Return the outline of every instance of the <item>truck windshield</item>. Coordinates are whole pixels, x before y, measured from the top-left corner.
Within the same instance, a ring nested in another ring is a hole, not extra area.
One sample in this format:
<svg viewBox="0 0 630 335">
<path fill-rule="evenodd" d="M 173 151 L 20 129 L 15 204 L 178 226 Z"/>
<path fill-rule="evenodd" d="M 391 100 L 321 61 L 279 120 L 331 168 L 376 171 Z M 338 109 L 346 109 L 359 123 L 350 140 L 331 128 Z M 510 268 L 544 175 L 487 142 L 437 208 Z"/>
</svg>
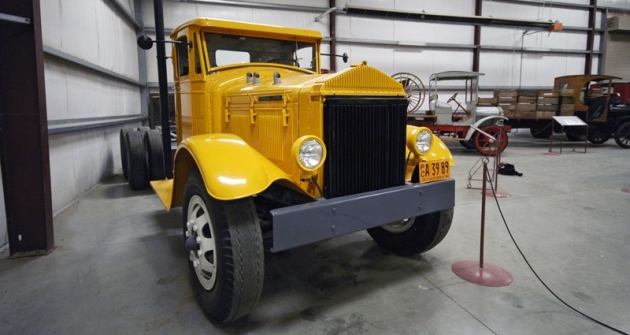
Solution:
<svg viewBox="0 0 630 335">
<path fill-rule="evenodd" d="M 204 34 L 208 51 L 211 67 L 215 67 L 230 64 L 260 62 L 285 64 L 315 71 L 315 43 L 260 38 L 211 33 Z"/>
</svg>

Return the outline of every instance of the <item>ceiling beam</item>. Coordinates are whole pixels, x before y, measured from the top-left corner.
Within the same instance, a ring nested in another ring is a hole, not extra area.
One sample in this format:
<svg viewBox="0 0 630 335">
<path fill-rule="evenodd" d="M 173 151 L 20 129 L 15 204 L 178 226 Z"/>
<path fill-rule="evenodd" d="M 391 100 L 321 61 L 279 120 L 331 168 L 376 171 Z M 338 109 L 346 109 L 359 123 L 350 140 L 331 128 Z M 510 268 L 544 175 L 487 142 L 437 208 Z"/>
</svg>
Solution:
<svg viewBox="0 0 630 335">
<path fill-rule="evenodd" d="M 547 30 L 553 28 L 554 21 L 530 20 L 521 20 L 505 18 L 474 16 L 452 15 L 422 12 L 415 12 L 367 7 L 346 5 L 343 11 L 347 16 L 367 17 L 381 19 L 414 21 L 450 24 L 473 25 L 521 28 L 530 30 L 534 29 Z"/>
</svg>

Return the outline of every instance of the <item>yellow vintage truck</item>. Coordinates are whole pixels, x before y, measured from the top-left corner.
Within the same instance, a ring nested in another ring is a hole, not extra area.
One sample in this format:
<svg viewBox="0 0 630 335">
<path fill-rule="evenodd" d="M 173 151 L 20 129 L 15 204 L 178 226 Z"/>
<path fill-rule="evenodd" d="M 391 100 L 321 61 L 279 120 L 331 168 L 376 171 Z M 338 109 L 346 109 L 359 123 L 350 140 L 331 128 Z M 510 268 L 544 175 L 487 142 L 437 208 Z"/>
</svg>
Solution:
<svg viewBox="0 0 630 335">
<path fill-rule="evenodd" d="M 150 183 L 167 210 L 183 205 L 183 228 L 194 295 L 205 314 L 215 322 L 231 322 L 250 313 L 259 301 L 263 285 L 265 248 L 277 252 L 364 230 L 382 247 L 400 255 L 409 255 L 424 252 L 436 246 L 446 235 L 452 222 L 455 192 L 451 172 L 454 162 L 448 147 L 427 128 L 406 125 L 408 100 L 402 86 L 388 75 L 363 62 L 336 73 L 322 73 L 320 61 L 322 34 L 316 31 L 204 18 L 196 18 L 183 23 L 172 31 L 177 148 L 174 158 L 172 179 L 163 179 L 164 173 L 152 174 L 159 166 L 150 157 L 154 141 L 145 136 L 144 153 L 138 151 L 142 145 L 126 145 L 128 136 L 139 138 L 140 130 L 127 130 L 122 143 L 126 175 L 139 188 L 153 178 Z"/>
</svg>

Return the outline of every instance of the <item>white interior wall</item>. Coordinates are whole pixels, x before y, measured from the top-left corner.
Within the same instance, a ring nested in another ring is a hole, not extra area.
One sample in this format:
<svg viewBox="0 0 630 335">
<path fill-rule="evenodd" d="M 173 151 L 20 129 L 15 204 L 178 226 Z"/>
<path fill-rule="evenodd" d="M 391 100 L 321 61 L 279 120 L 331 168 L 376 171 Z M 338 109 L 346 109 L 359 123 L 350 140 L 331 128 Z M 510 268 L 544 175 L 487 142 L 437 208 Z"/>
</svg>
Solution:
<svg viewBox="0 0 630 335">
<path fill-rule="evenodd" d="M 92 0 L 88 1 L 56 0 L 41 2 L 42 29 L 44 46 L 129 78 L 139 81 L 138 54 L 135 28 L 124 20 L 110 1 Z M 83 67 L 47 54 L 44 63 L 48 121 L 52 121 L 133 115 L 140 115 L 142 103 L 138 86 Z M 57 212 L 89 190 L 102 180 L 116 173 L 121 173 L 118 133 L 120 126 L 56 134 L 49 136 L 51 181 L 53 212 Z M 118 0 L 130 13 L 134 11 L 133 0 Z"/>
<path fill-rule="evenodd" d="M 630 1 L 626 0 L 598 0 L 598 6 L 604 6 L 613 7 L 617 8 L 630 9 Z"/>
<path fill-rule="evenodd" d="M 311 12 L 299 12 L 287 10 L 260 8 L 251 8 L 213 4 L 186 3 L 167 1 L 163 1 L 164 26 L 167 31 L 166 37 L 169 39 L 168 33 L 180 24 L 193 18 L 202 17 L 275 25 L 317 30 L 328 36 L 329 19 L 327 15 L 317 23 L 314 19 L 318 14 Z M 146 77 L 149 83 L 158 83 L 156 48 L 151 48 L 146 55 L 148 72 Z M 256 1 L 263 3 L 292 5 L 293 6 L 328 7 L 328 0 L 307 1 L 276 0 L 278 1 Z M 153 1 L 149 0 L 143 0 L 143 20 L 145 27 L 155 28 Z M 173 77 L 172 63 L 167 61 L 167 77 L 170 83 Z M 322 67 L 326 69 L 329 65 L 327 57 L 324 57 Z M 170 57 L 172 47 L 166 46 L 166 54 Z M 323 46 L 322 50 L 325 54 L 329 50 L 327 46 Z M 155 34 L 148 35 L 155 40 Z"/>
<path fill-rule="evenodd" d="M 101 181 L 113 175 L 122 173 L 120 166 L 119 134 L 120 126 L 113 126 L 104 128 L 79 131 L 61 134 L 54 134 L 49 136 L 50 161 L 51 169 L 51 187 L 53 194 L 52 201 L 53 211 L 57 212 L 90 190 Z"/>
<path fill-rule="evenodd" d="M 348 52 L 350 61 L 346 64 L 337 61 L 338 71 L 364 60 L 387 73 L 412 72 L 427 84 L 429 76 L 433 73 L 450 70 L 472 70 L 472 50 L 440 48 L 435 44 L 448 44 L 473 45 L 474 31 L 473 26 L 441 24 L 344 16 L 340 13 L 337 17 L 337 53 Z M 551 87 L 556 76 L 583 73 L 585 58 L 584 54 L 545 53 L 546 49 L 585 50 L 587 34 L 573 31 L 528 33 L 524 36 L 525 29 L 493 27 L 482 27 L 480 44 L 505 48 L 509 51 L 482 50 L 480 61 L 480 71 L 486 74 L 480 81 L 480 86 Z M 319 22 L 314 22 L 315 13 L 308 12 L 223 5 L 164 1 L 165 28 L 173 28 L 183 21 L 200 16 L 259 23 L 298 27 L 318 30 L 328 37 L 328 15 Z M 547 4 L 541 6 L 488 1 L 483 1 L 483 16 L 501 17 L 528 20 L 558 20 L 566 26 L 588 28 L 588 9 L 569 9 Z M 337 0 L 337 6 L 343 8 L 346 4 L 385 9 L 421 11 L 454 15 L 474 15 L 475 0 Z M 328 0 L 310 1 L 266 0 L 253 2 L 320 7 L 328 7 Z M 144 23 L 149 27 L 154 27 L 152 1 L 144 0 L 143 5 Z M 630 0 L 598 0 L 599 6 L 611 6 L 619 8 L 630 8 Z M 147 54 L 150 82 L 158 82 L 155 68 L 155 50 Z M 570 4 L 590 5 L 590 0 L 561 0 Z M 594 43 L 595 51 L 599 52 L 601 37 L 596 34 Z M 542 51 L 520 53 L 521 46 L 534 50 L 538 48 Z M 600 60 L 595 54 L 592 68 L 597 71 Z M 596 25 L 601 25 L 602 15 L 598 12 Z M 172 66 L 168 64 L 169 79 L 172 77 Z M 344 41 L 344 38 L 361 42 Z M 324 42 L 324 51 L 329 46 Z M 323 57 L 325 63 L 329 57 Z"/>
<path fill-rule="evenodd" d="M 426 81 L 431 73 L 448 70 L 465 70 L 471 68 L 471 50 L 460 50 L 424 48 L 420 45 L 444 43 L 472 45 L 474 29 L 470 26 L 383 20 L 337 15 L 337 37 L 358 40 L 394 41 L 408 47 L 390 45 L 346 43 L 338 42 L 337 53 L 347 52 L 351 58 L 348 64 L 338 63 L 339 70 L 364 60 L 388 73 L 411 72 Z M 582 50 L 586 47 L 586 34 L 577 32 L 538 33 L 523 35 L 524 30 L 492 27 L 482 27 L 482 45 L 496 46 L 512 49 L 512 52 L 483 50 L 480 63 L 480 71 L 486 73 L 481 82 L 481 86 L 552 86 L 553 77 L 583 72 L 584 67 L 584 55 L 576 55 L 537 53 L 519 53 L 521 45 L 526 48 Z M 319 23 L 315 23 L 311 13 L 210 4 L 192 4 L 167 1 L 165 5 L 166 27 L 171 28 L 188 19 L 198 16 L 208 16 L 218 18 L 316 29 L 328 36 L 328 16 L 324 17 Z M 558 20 L 566 26 L 588 27 L 588 10 L 563 8 L 552 5 L 536 6 L 488 1 L 483 1 L 483 15 L 531 20 Z M 439 0 L 350 0 L 336 3 L 341 8 L 347 4 L 388 9 L 432 12 L 459 15 L 474 15 L 474 0 L 455 0 L 446 2 Z M 257 2 L 326 7 L 327 1 L 268 1 Z M 600 0 L 599 5 L 630 9 L 630 0 Z M 153 26 L 152 1 L 144 1 L 144 20 L 148 26 Z M 148 55 L 149 81 L 157 82 L 154 52 Z M 570 4 L 588 5 L 590 0 L 561 0 Z M 596 34 L 594 46 L 599 51 L 601 37 Z M 596 54 L 593 61 L 593 68 L 597 69 L 599 58 Z M 598 14 L 596 24 L 601 26 L 602 18 Z M 173 73 L 169 64 L 169 79 Z"/>
</svg>

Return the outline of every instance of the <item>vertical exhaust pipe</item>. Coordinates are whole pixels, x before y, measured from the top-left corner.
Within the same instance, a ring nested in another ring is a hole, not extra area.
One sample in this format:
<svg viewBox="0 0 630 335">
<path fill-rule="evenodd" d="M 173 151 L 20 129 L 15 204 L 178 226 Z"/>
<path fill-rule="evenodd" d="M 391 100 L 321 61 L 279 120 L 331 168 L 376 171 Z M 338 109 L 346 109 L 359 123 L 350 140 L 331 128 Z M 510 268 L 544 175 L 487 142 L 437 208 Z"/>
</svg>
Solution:
<svg viewBox="0 0 630 335">
<path fill-rule="evenodd" d="M 159 89 L 159 95 L 162 131 L 162 140 L 164 155 L 164 165 L 167 179 L 173 178 L 173 166 L 171 150 L 170 127 L 169 122 L 167 76 L 165 46 L 164 43 L 156 43 Z M 164 29 L 163 6 L 162 0 L 154 0 L 154 12 L 156 35 L 156 41 L 165 41 Z"/>
</svg>

